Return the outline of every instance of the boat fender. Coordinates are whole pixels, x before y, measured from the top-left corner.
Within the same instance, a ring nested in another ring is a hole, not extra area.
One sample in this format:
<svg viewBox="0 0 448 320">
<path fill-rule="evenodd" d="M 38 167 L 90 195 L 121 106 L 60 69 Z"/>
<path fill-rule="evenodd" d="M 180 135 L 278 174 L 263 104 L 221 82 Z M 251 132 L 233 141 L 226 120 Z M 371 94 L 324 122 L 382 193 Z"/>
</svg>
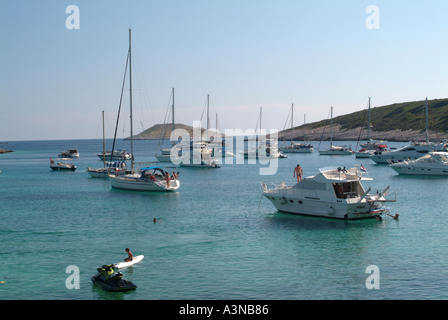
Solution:
<svg viewBox="0 0 448 320">
<path fill-rule="evenodd" d="M 286 199 L 284 197 L 280 200 L 280 204 L 283 205 L 287 203 Z"/>
<path fill-rule="evenodd" d="M 327 209 L 327 213 L 330 215 L 333 215 L 335 212 L 334 208 L 331 207 Z"/>
</svg>

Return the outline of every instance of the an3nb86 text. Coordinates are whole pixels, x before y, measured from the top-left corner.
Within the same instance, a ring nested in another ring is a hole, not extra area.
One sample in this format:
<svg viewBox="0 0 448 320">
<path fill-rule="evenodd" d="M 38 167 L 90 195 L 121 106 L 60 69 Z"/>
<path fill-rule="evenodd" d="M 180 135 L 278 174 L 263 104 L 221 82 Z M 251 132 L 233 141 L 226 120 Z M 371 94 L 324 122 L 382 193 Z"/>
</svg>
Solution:
<svg viewBox="0 0 448 320">
<path fill-rule="evenodd" d="M 268 305 L 249 304 L 245 305 L 239 304 L 224 305 L 223 307 L 210 307 L 192 306 L 188 304 L 184 307 L 180 307 L 179 314 L 182 315 L 204 315 L 209 317 L 213 314 L 226 315 L 267 315 L 269 311 L 268 309 Z"/>
</svg>

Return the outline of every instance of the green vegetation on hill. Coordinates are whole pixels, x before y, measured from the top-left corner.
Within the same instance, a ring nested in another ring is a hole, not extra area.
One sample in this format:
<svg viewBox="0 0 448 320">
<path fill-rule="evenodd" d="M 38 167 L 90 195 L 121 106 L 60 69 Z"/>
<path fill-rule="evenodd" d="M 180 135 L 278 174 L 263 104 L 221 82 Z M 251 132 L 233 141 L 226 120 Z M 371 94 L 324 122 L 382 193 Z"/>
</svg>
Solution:
<svg viewBox="0 0 448 320">
<path fill-rule="evenodd" d="M 425 104 L 425 100 L 420 101 L 407 102 L 378 107 L 371 107 L 370 112 L 371 123 L 374 131 L 380 132 L 398 130 L 396 129 L 404 130 L 424 131 L 426 127 Z M 448 98 L 440 99 L 428 100 L 428 119 L 429 128 L 433 130 L 436 128 L 439 133 L 448 132 Z M 364 110 L 341 116 L 333 118 L 333 125 L 341 125 L 341 130 L 346 130 L 358 128 L 367 125 L 368 117 L 368 107 Z M 330 124 L 330 119 L 326 119 L 318 122 L 310 123 L 305 126 L 309 129 L 322 127 Z"/>
<path fill-rule="evenodd" d="M 171 124 L 157 124 L 153 126 L 136 135 L 134 135 L 134 139 L 152 139 L 156 140 L 161 139 L 169 140 L 171 133 L 173 129 Z M 175 124 L 175 129 L 183 129 L 187 131 L 192 138 L 193 136 L 193 127 L 188 125 L 180 124 Z M 201 130 L 201 134 L 206 130 L 202 128 Z M 131 139 L 129 137 L 125 139 Z"/>
</svg>

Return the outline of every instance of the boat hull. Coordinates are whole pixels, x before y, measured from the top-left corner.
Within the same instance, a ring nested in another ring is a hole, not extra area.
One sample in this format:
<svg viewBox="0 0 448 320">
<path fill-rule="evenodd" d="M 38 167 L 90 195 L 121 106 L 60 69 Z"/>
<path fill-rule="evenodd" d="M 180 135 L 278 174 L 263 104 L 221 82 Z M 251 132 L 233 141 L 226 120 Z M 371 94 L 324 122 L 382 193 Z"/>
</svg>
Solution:
<svg viewBox="0 0 448 320">
<path fill-rule="evenodd" d="M 101 161 L 102 160 L 105 158 L 106 161 L 126 160 L 130 160 L 131 158 L 132 157 L 128 154 L 120 155 L 113 155 L 112 158 L 110 154 L 106 154 L 105 156 L 102 154 L 97 154 L 97 155 Z"/>
<path fill-rule="evenodd" d="M 354 152 L 355 156 L 355 158 L 370 158 L 371 154 L 372 155 L 374 154 L 371 152 Z"/>
<path fill-rule="evenodd" d="M 155 155 L 155 156 L 159 162 L 171 162 L 171 159 L 170 155 Z"/>
<path fill-rule="evenodd" d="M 170 180 L 170 187 L 167 187 L 166 181 L 152 181 L 148 179 L 132 178 L 132 177 L 109 175 L 109 180 L 112 187 L 117 189 L 137 191 L 148 191 L 165 192 L 174 191 L 180 187 L 179 180 Z"/>
<path fill-rule="evenodd" d="M 100 169 L 91 169 L 89 168 L 86 170 L 92 178 L 108 178 L 108 175 L 109 173 L 107 169 L 106 170 Z"/>
<path fill-rule="evenodd" d="M 74 167 L 66 167 L 62 166 L 64 167 L 56 166 L 51 166 L 51 169 L 54 171 L 75 171 L 76 169 L 75 165 Z"/>
<path fill-rule="evenodd" d="M 448 176 L 448 167 L 439 168 L 435 167 L 422 167 L 403 164 L 393 164 L 395 165 L 390 165 L 391 168 L 401 175 L 413 175 L 434 176 Z"/>
<path fill-rule="evenodd" d="M 209 165 L 204 163 L 205 164 L 188 164 L 180 163 L 180 167 L 198 168 L 206 169 L 210 169 L 221 168 L 221 166 L 219 165 L 213 164 Z"/>
<path fill-rule="evenodd" d="M 320 155 L 352 155 L 353 152 L 352 151 L 342 150 L 320 150 L 318 151 Z"/>
<path fill-rule="evenodd" d="M 384 213 L 389 211 L 388 208 L 379 209 L 370 211 L 370 206 L 367 202 L 361 203 L 347 203 L 346 200 L 339 200 L 324 202 L 321 198 L 309 199 L 305 199 L 308 197 L 299 198 L 284 196 L 280 194 L 262 193 L 274 206 L 279 211 L 294 214 L 310 216 L 323 217 L 337 219 L 352 220 L 367 219 L 371 219 Z"/>
<path fill-rule="evenodd" d="M 295 149 L 283 148 L 279 150 L 284 153 L 313 153 L 314 149 L 312 148 L 301 148 Z"/>
</svg>

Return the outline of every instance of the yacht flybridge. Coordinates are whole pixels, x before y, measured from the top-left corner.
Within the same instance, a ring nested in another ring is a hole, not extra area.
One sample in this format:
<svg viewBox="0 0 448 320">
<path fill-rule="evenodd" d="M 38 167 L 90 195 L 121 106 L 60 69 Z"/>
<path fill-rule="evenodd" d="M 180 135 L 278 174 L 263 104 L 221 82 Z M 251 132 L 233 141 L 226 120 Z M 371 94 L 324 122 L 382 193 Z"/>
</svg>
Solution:
<svg viewBox="0 0 448 320">
<path fill-rule="evenodd" d="M 384 202 L 395 202 L 395 200 L 387 200 L 386 196 L 389 191 L 389 185 L 384 190 L 374 193 L 369 193 L 371 188 L 365 190 L 360 181 L 374 180 L 367 176 L 369 175 L 361 165 L 361 170 L 357 167 L 346 170 L 345 168 L 326 168 L 320 169 L 320 172 L 314 176 L 306 177 L 300 182 L 293 185 L 288 185 L 284 182 L 278 183 L 273 183 L 270 189 L 266 183 L 261 183 L 263 189 L 262 193 L 266 198 L 270 200 L 277 210 L 290 213 L 296 214 L 343 219 L 357 219 L 374 218 L 390 210 L 384 206 Z"/>
</svg>

